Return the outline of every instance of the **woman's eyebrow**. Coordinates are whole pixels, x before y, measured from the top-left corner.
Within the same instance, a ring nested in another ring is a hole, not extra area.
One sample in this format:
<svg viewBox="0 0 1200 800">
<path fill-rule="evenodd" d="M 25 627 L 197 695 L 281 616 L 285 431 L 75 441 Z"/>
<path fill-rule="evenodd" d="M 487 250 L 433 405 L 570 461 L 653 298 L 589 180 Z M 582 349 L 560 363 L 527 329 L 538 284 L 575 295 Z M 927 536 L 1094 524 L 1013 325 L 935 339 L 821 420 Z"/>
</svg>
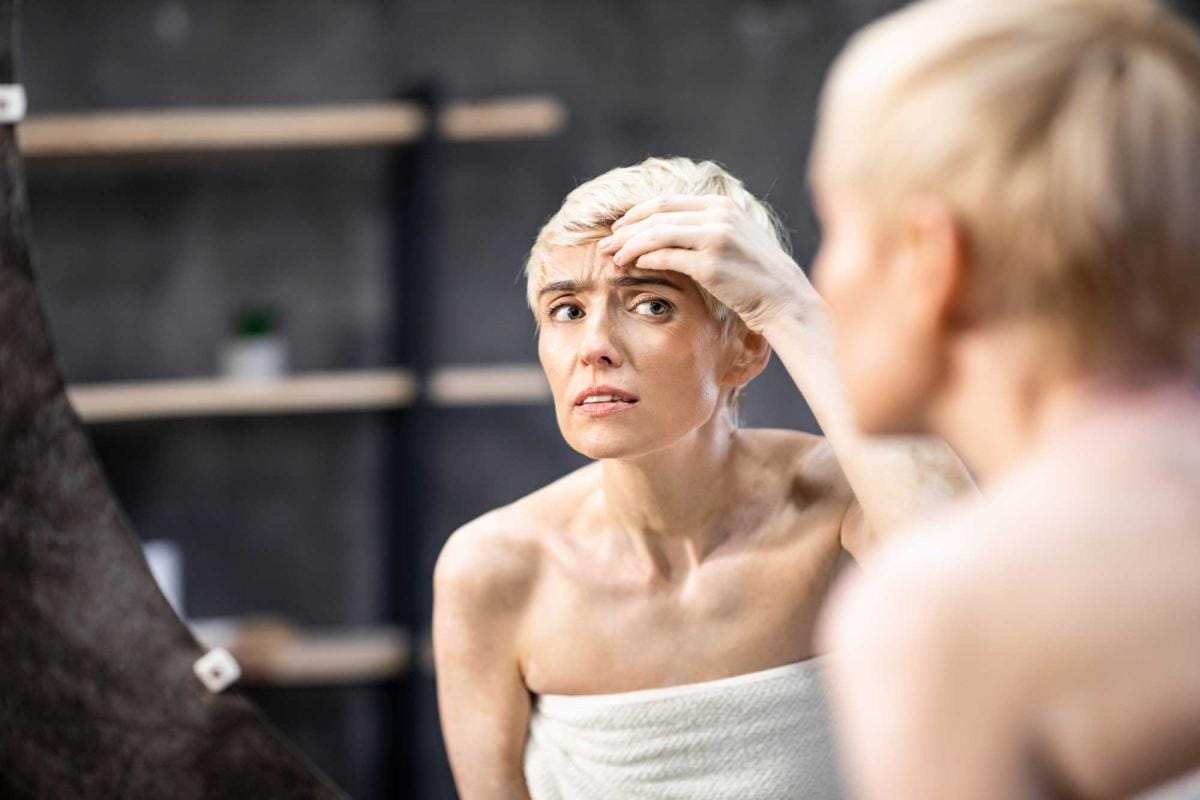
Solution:
<svg viewBox="0 0 1200 800">
<path fill-rule="evenodd" d="M 575 280 L 563 280 L 547 284 L 539 290 L 539 297 L 553 292 L 572 293 L 579 293 L 584 287 L 580 282 Z"/>
<path fill-rule="evenodd" d="M 638 287 L 651 285 L 668 287 L 679 291 L 683 291 L 676 282 L 664 276 L 650 275 L 626 275 L 613 278 L 609 282 L 611 286 L 618 288 Z M 577 280 L 570 279 L 548 283 L 539 290 L 539 297 L 552 293 L 579 293 L 589 290 L 592 286 L 591 282 L 581 282 Z"/>
<path fill-rule="evenodd" d="M 665 277 L 654 275 L 627 275 L 614 278 L 610 282 L 611 285 L 619 288 L 636 287 L 650 285 L 665 286 L 682 292 L 682 290 L 677 283 Z"/>
</svg>

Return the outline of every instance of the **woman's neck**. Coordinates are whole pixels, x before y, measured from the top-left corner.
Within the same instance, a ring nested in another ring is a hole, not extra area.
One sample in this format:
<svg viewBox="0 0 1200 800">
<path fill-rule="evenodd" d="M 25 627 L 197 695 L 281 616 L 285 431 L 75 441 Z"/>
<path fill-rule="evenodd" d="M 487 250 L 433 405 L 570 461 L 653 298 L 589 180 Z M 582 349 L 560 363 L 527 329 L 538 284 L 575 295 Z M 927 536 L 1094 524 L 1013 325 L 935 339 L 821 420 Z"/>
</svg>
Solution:
<svg viewBox="0 0 1200 800">
<path fill-rule="evenodd" d="M 946 439 L 960 454 L 985 485 L 992 482 L 1072 430 L 1109 412 L 1131 409 L 1150 393 L 1187 382 L 1177 376 L 1125 373 L 1099 374 L 1070 366 L 1070 359 L 1044 336 L 1027 329 L 1012 328 L 975 336 L 956 350 L 952 378 L 931 412 L 928 428 Z"/>
<path fill-rule="evenodd" d="M 635 550 L 649 559 L 653 572 L 666 576 L 695 566 L 727 539 L 732 530 L 728 520 L 738 503 L 738 433 L 728 414 L 718 413 L 706 424 L 670 447 L 630 459 L 607 459 L 602 461 L 602 488 L 606 512 L 614 526 L 627 535 Z"/>
</svg>

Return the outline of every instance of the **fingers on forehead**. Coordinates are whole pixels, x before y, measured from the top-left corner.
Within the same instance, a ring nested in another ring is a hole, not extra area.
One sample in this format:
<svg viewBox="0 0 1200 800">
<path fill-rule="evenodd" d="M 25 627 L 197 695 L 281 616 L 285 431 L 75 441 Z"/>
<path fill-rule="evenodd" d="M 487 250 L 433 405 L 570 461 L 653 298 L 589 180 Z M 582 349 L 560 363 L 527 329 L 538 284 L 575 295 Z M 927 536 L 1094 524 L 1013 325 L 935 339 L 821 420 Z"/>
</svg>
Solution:
<svg viewBox="0 0 1200 800">
<path fill-rule="evenodd" d="M 677 226 L 703 222 L 705 218 L 700 212 L 674 209 L 655 213 L 641 219 L 630 220 L 611 236 L 612 241 L 624 241 L 645 231 L 660 226 Z"/>
<path fill-rule="evenodd" d="M 618 221 L 617 225 L 622 227 L 658 213 L 676 211 L 691 211 L 705 209 L 713 201 L 709 197 L 690 195 L 664 195 L 653 199 L 645 201 L 634 206 Z"/>
<path fill-rule="evenodd" d="M 649 271 L 667 271 L 679 273 L 691 279 L 688 256 L 689 251 L 675 248 L 663 248 L 649 252 L 638 257 L 631 265 L 639 269 Z"/>
</svg>

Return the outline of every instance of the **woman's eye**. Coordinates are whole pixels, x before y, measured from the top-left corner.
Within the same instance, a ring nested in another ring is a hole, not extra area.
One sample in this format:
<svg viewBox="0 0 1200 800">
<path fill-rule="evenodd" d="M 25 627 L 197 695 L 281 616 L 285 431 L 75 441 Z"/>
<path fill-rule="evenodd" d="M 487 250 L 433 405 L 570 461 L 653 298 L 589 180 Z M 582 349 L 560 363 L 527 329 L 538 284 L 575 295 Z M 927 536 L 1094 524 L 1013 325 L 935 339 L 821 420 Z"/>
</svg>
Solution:
<svg viewBox="0 0 1200 800">
<path fill-rule="evenodd" d="M 584 316 L 584 312 L 579 306 L 568 304 L 561 304 L 550 309 L 549 316 L 552 320 L 561 322 L 572 321 L 580 319 Z"/>
<path fill-rule="evenodd" d="M 671 305 L 665 301 L 661 300 L 646 300 L 638 303 L 635 307 L 635 313 L 651 316 L 665 316 L 671 309 Z"/>
</svg>

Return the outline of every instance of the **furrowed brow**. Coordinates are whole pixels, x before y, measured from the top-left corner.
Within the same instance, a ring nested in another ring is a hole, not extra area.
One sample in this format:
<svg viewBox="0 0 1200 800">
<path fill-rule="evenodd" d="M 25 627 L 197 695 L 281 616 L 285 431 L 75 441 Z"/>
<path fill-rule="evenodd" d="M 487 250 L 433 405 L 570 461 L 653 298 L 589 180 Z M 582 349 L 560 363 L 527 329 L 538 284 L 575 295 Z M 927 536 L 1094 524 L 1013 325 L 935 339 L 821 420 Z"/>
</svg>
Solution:
<svg viewBox="0 0 1200 800">
<path fill-rule="evenodd" d="M 651 285 L 658 286 L 665 286 L 679 291 L 683 291 L 678 284 L 670 279 L 665 277 L 648 275 L 644 276 L 636 275 L 628 275 L 615 278 L 611 281 L 612 285 L 619 288 L 636 287 Z"/>
<path fill-rule="evenodd" d="M 583 289 L 583 285 L 579 281 L 571 280 L 565 280 L 548 283 L 539 290 L 539 297 L 551 293 L 578 293 Z"/>
</svg>

